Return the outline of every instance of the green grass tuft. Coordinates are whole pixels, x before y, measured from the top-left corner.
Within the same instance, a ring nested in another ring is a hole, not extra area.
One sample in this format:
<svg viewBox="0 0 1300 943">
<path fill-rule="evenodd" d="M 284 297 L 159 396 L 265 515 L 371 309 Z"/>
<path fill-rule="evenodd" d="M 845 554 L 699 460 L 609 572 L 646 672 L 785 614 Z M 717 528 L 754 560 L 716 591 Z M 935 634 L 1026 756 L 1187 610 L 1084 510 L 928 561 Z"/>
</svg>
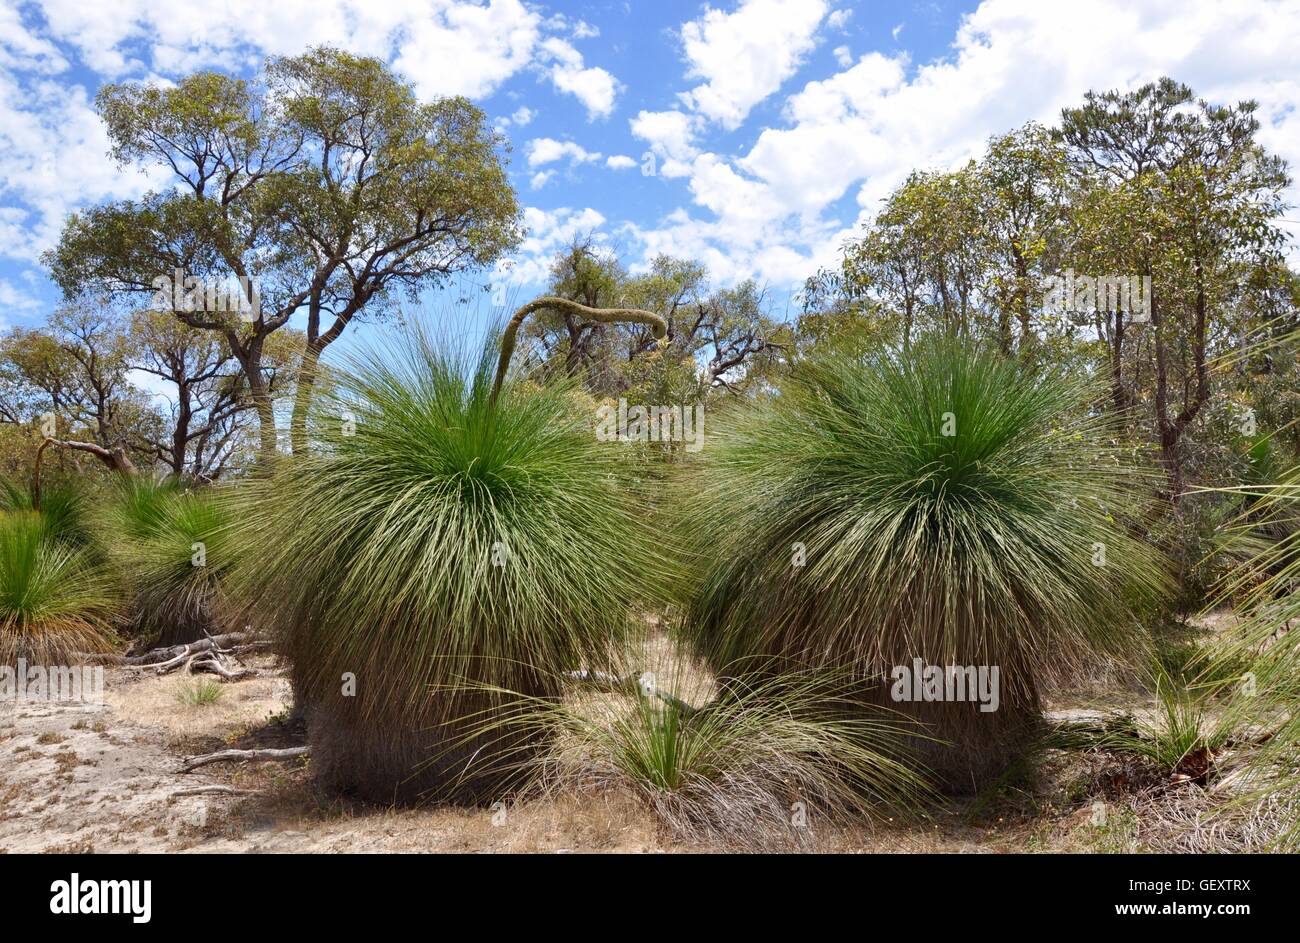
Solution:
<svg viewBox="0 0 1300 943">
<path fill-rule="evenodd" d="M 719 842 L 757 848 L 808 844 L 821 824 L 843 825 L 922 806 L 931 796 L 926 783 L 902 761 L 900 718 L 884 710 L 866 712 L 845 697 L 849 688 L 823 674 L 786 674 L 751 685 L 725 683 L 710 701 L 693 707 L 673 695 L 661 698 L 647 689 L 593 691 L 578 683 L 563 701 L 521 698 L 513 711 L 485 719 L 486 732 L 503 737 L 520 728 L 537 733 L 554 746 L 516 766 L 517 786 L 523 793 L 625 789 L 640 797 L 678 840 Z"/>
<path fill-rule="evenodd" d="M 225 693 L 224 687 L 218 682 L 208 679 L 200 678 L 192 681 L 179 683 L 174 693 L 177 702 L 184 706 L 195 707 L 201 707 L 211 705 L 222 699 Z"/>
</svg>

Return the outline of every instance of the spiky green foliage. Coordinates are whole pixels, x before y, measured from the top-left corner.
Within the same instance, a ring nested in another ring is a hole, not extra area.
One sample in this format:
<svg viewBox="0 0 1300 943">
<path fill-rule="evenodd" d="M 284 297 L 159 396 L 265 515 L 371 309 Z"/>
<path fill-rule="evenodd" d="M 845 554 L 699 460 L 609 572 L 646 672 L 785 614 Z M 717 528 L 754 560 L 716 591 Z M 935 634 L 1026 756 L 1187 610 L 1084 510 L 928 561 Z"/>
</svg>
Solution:
<svg viewBox="0 0 1300 943">
<path fill-rule="evenodd" d="M 193 707 L 204 707 L 215 703 L 222 699 L 225 693 L 225 688 L 218 682 L 211 679 L 200 678 L 195 680 L 178 684 L 174 693 L 177 702 L 184 706 Z"/>
<path fill-rule="evenodd" d="M 1230 715 L 1215 717 L 1207 708 L 1207 690 L 1183 685 L 1156 662 L 1151 680 L 1158 708 L 1152 716 L 1139 718 L 1127 713 L 1116 713 L 1100 721 L 1073 722 L 1057 726 L 1047 743 L 1057 748 L 1077 750 L 1099 750 L 1129 754 L 1149 760 L 1164 774 L 1184 775 L 1204 783 L 1214 770 L 1214 759 L 1232 735 L 1233 723 Z"/>
<path fill-rule="evenodd" d="M 105 501 L 101 537 L 107 556 L 123 578 L 132 601 L 130 617 L 132 633 L 152 645 L 174 645 L 193 641 L 221 628 L 226 614 L 224 580 L 232 569 L 238 545 L 231 535 L 225 494 L 216 488 L 186 489 L 173 480 L 133 476 L 120 480 Z"/>
<path fill-rule="evenodd" d="M 20 656 L 30 664 L 65 665 L 75 664 L 75 653 L 105 651 L 112 645 L 117 601 L 112 589 L 87 552 L 58 537 L 41 515 L 31 511 L 7 511 L 0 514 L 0 664 L 13 665 Z"/>
<path fill-rule="evenodd" d="M 167 523 L 167 503 L 181 493 L 181 484 L 173 477 L 142 475 L 122 476 L 117 479 L 107 502 L 112 539 L 119 537 L 128 540 L 146 540 L 156 535 Z"/>
<path fill-rule="evenodd" d="M 708 703 L 692 707 L 676 697 L 660 698 L 645 688 L 645 674 L 636 690 L 591 692 L 578 683 L 563 702 L 521 700 L 515 711 L 494 717 L 487 725 L 500 733 L 520 726 L 542 732 L 554 746 L 519 769 L 522 792 L 623 788 L 640 797 L 678 839 L 719 841 L 757 847 L 805 843 L 822 823 L 860 821 L 889 809 L 916 808 L 928 797 L 927 785 L 901 761 L 899 720 L 888 712 L 852 710 L 842 680 L 815 673 L 793 673 L 753 684 L 726 683 Z"/>
<path fill-rule="evenodd" d="M 1210 667 L 1220 666 L 1233 671 L 1244 665 L 1232 689 L 1229 718 L 1267 734 L 1262 745 L 1251 757 L 1251 777 L 1256 797 L 1279 803 L 1288 810 L 1276 841 L 1286 850 L 1300 850 L 1300 648 L 1291 633 L 1300 620 L 1300 465 L 1270 484 L 1246 487 L 1252 497 L 1250 512 L 1237 523 L 1235 548 L 1243 551 L 1243 560 L 1223 586 L 1218 602 L 1236 599 L 1241 620 L 1232 632 L 1225 635 Z M 1261 530 L 1277 535 L 1271 540 L 1260 540 Z"/>
<path fill-rule="evenodd" d="M 71 482 L 55 482 L 47 481 L 43 483 L 40 504 L 40 516 L 47 533 L 57 539 L 76 547 L 85 547 L 92 543 L 92 529 L 87 499 L 82 490 Z M 30 483 L 19 485 L 5 479 L 0 482 L 0 512 L 30 512 L 34 510 L 33 491 Z"/>
<path fill-rule="evenodd" d="M 823 666 L 853 672 L 861 681 L 862 699 L 908 711 L 951 747 L 920 741 L 916 754 L 954 787 L 975 785 L 997 774 L 1034 732 L 1043 685 L 1084 665 L 1097 650 L 1118 654 L 1147 646 L 1130 607 L 1161 591 L 1161 562 L 1123 526 L 1143 477 L 1107 439 L 1105 424 L 1086 408 L 1091 392 L 1084 384 L 939 340 L 915 347 L 904 357 L 879 350 L 857 358 L 833 354 L 805 365 L 765 406 L 714 423 L 684 520 L 694 541 L 700 578 L 683 629 L 720 673 L 738 675 Z M 891 672 L 919 657 L 926 665 L 998 666 L 1002 699 L 997 712 L 981 712 L 975 703 L 897 703 L 890 700 Z"/>
<path fill-rule="evenodd" d="M 618 448 L 596 441 L 592 414 L 578 408 L 569 387 L 507 382 L 495 404 L 491 401 L 493 344 L 477 358 L 450 355 L 417 331 L 395 346 L 358 356 L 322 401 L 316 420 L 319 451 L 294 458 L 271 479 L 254 483 L 242 518 L 248 525 L 249 556 L 239 581 L 258 625 L 272 628 L 292 665 L 297 698 L 306 707 L 315 768 L 325 781 L 383 802 L 433 797 L 470 801 L 492 799 L 499 781 L 491 771 L 500 753 L 530 748 L 532 736 L 463 742 L 464 719 L 507 703 L 481 689 L 486 684 L 544 699 L 558 696 L 562 670 L 603 663 L 625 632 L 633 605 L 662 593 L 670 571 L 656 541 L 643 522 Z M 343 689 L 355 677 L 355 697 Z"/>
</svg>

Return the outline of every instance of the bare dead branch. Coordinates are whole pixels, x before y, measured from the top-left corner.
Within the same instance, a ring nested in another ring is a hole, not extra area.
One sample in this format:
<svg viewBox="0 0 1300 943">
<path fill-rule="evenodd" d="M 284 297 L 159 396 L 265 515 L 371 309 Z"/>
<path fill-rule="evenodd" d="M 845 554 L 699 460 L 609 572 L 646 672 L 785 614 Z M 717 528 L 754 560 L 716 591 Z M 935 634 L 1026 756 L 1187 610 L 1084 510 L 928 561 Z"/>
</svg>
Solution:
<svg viewBox="0 0 1300 943">
<path fill-rule="evenodd" d="M 178 773 L 186 773 L 209 764 L 221 762 L 276 761 L 310 756 L 310 749 L 308 745 L 290 748 L 244 749 L 230 749 L 192 757 L 185 760 Z"/>
</svg>

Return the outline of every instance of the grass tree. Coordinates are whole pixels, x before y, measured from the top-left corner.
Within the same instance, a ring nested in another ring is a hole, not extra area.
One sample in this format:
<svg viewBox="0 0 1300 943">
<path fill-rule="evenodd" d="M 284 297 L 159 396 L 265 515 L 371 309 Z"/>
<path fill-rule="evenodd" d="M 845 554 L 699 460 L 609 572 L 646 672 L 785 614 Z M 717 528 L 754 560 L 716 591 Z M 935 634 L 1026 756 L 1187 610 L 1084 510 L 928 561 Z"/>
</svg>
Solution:
<svg viewBox="0 0 1300 943">
<path fill-rule="evenodd" d="M 142 475 L 120 477 L 102 504 L 100 535 L 106 557 L 119 575 L 130 598 L 129 631 L 150 645 L 175 645 L 195 641 L 221 628 L 227 612 L 224 582 L 233 566 L 237 545 L 230 527 L 226 493 L 214 487 L 188 489 L 172 478 L 160 479 Z"/>
<path fill-rule="evenodd" d="M 93 533 L 89 503 L 83 490 L 67 481 L 47 484 L 42 488 L 36 480 L 27 488 L 6 480 L 0 482 L 0 515 L 17 516 L 26 512 L 36 515 L 49 535 L 78 548 L 91 546 Z"/>
<path fill-rule="evenodd" d="M 663 324 L 646 312 L 598 312 L 555 298 L 527 304 L 507 326 L 500 352 L 490 342 L 478 357 L 455 355 L 417 330 L 395 345 L 356 355 L 316 406 L 312 426 L 316 448 L 250 488 L 246 535 L 255 565 L 239 570 L 238 586 L 260 625 L 271 628 L 291 663 L 296 695 L 307 716 L 314 768 L 325 783 L 382 802 L 436 798 L 468 802 L 493 800 L 514 762 L 542 739 L 530 731 L 473 734 L 485 717 L 524 698 L 558 699 L 566 670 L 607 664 L 627 631 L 632 607 L 663 592 L 672 567 L 649 528 L 619 452 L 597 442 L 591 416 L 567 383 L 540 385 L 507 374 L 515 333 L 528 312 L 551 303 L 593 318 L 644 318 L 662 334 Z"/>
<path fill-rule="evenodd" d="M 1300 647 L 1287 634 L 1300 618 L 1300 465 L 1281 474 L 1275 481 L 1229 489 L 1248 499 L 1248 508 L 1232 529 L 1231 545 L 1242 558 L 1221 588 L 1220 603 L 1236 600 L 1241 621 L 1215 652 L 1212 660 L 1202 666 L 1204 674 L 1232 674 L 1229 720 L 1256 727 L 1261 746 L 1251 757 L 1245 798 L 1282 811 L 1276 837 L 1283 850 L 1300 850 L 1300 705 Z"/>
<path fill-rule="evenodd" d="M 79 653 L 108 650 L 114 639 L 113 630 L 119 605 L 111 583 L 93 559 L 92 551 L 72 537 L 68 518 L 47 518 L 40 512 L 20 509 L 0 511 L 0 665 L 14 666 L 19 657 L 38 665 L 71 665 Z"/>
<path fill-rule="evenodd" d="M 1001 772 L 1036 730 L 1045 685 L 1089 664 L 1097 652 L 1121 654 L 1146 647 L 1133 608 L 1161 590 L 1161 563 L 1123 524 L 1143 482 L 1088 405 L 1090 390 L 1055 373 L 1036 372 L 993 354 L 971 352 L 950 341 L 929 341 L 902 355 L 882 351 L 859 357 L 832 354 L 799 367 L 789 383 L 760 407 L 713 423 L 715 432 L 689 489 L 687 539 L 693 542 L 699 578 L 683 624 L 686 635 L 722 675 L 744 678 L 808 668 L 850 672 L 859 679 L 859 700 L 900 710 L 926 726 L 912 752 L 951 788 L 975 787 Z M 924 665 L 998 668 L 999 703 L 991 712 L 972 700 L 896 700 L 896 668 L 910 668 L 918 658 Z"/>
</svg>

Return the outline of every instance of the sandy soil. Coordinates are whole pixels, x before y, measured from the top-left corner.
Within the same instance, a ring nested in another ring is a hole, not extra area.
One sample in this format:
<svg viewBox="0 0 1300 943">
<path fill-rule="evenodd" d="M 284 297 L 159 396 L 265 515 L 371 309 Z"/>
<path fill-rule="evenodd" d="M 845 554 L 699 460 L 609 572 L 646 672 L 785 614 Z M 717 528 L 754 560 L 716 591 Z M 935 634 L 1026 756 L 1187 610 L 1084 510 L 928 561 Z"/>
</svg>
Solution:
<svg viewBox="0 0 1300 943">
<path fill-rule="evenodd" d="M 226 685 L 219 701 L 201 706 L 183 705 L 177 698 L 177 687 L 190 682 L 175 676 L 156 677 L 114 668 L 107 670 L 104 705 L 37 703 L 0 705 L 0 852 L 379 852 L 607 852 L 710 851 L 673 842 L 636 798 L 615 792 L 525 802 L 499 809 L 386 809 L 345 804 L 316 794 L 304 763 L 216 764 L 185 774 L 177 772 L 184 757 L 227 747 L 287 746 L 301 743 L 301 732 L 286 725 L 289 691 L 283 679 L 259 679 Z M 885 829 L 870 833 L 819 835 L 810 847 L 840 850 L 929 850 L 937 844 L 931 829 Z M 938 844 L 950 850 L 980 850 L 994 837 L 981 828 L 962 834 L 947 829 Z M 176 792 L 204 785 L 220 785 L 255 791 L 256 795 L 177 797 Z"/>
<path fill-rule="evenodd" d="M 183 677 L 109 668 L 103 705 L 0 703 L 0 852 L 178 852 L 644 852 L 717 850 L 675 842 L 635 797 L 617 792 L 532 800 L 496 809 L 385 809 L 346 803 L 317 793 L 305 761 L 211 765 L 184 775 L 178 769 L 184 757 L 229 747 L 282 747 L 303 743 L 303 732 L 288 723 L 290 690 L 286 681 L 273 676 L 224 685 L 219 700 L 200 706 L 181 703 L 177 688 L 195 683 Z M 1089 793 L 1089 770 L 1048 764 L 1045 780 L 1033 788 L 1011 788 L 994 807 L 953 806 L 926 822 L 886 823 L 867 829 L 823 830 L 806 842 L 805 850 L 998 852 L 1016 850 L 1133 850 L 1142 846 L 1138 827 L 1096 826 L 1096 796 Z M 1049 705 L 1059 717 L 1084 718 L 1117 705 L 1112 687 L 1106 697 L 1089 692 Z M 239 796 L 177 796 L 178 791 L 216 784 L 250 792 Z M 1125 707 L 1131 710 L 1150 706 L 1131 695 Z M 269 659 L 249 663 L 271 669 Z"/>
<path fill-rule="evenodd" d="M 219 701 L 199 707 L 178 702 L 177 686 L 191 682 L 172 676 L 156 677 L 108 668 L 104 704 L 0 703 L 0 852 L 80 851 L 93 852 L 215 851 L 219 852 L 524 851 L 604 850 L 638 852 L 661 848 L 653 821 L 631 798 L 613 795 L 483 810 L 354 808 L 316 795 L 303 762 L 208 766 L 184 775 L 177 771 L 184 757 L 227 747 L 287 746 L 301 742 L 301 732 L 286 726 L 289 690 L 284 680 L 258 679 L 226 685 Z M 252 796 L 176 796 L 176 792 L 206 785 L 223 785 L 256 791 Z"/>
</svg>

